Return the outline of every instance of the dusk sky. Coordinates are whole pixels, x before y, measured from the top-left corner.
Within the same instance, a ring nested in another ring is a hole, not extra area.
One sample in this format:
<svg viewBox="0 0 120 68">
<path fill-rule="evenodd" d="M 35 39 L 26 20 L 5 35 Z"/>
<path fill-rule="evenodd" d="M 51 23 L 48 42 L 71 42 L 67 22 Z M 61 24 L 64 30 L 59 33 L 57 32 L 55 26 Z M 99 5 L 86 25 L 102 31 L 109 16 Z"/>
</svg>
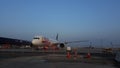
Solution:
<svg viewBox="0 0 120 68">
<path fill-rule="evenodd" d="M 74 40 L 108 40 L 115 41 L 115 39 L 118 43 L 119 45 L 120 41 L 120 0 L 0 0 L 0 36 L 3 37 L 15 38 L 18 39 L 29 40 L 31 41 L 34 36 L 37 35 L 42 35 L 49 38 L 55 38 L 55 37 L 58 32 L 60 40 L 66 41 L 65 40 L 71 41 Z"/>
</svg>

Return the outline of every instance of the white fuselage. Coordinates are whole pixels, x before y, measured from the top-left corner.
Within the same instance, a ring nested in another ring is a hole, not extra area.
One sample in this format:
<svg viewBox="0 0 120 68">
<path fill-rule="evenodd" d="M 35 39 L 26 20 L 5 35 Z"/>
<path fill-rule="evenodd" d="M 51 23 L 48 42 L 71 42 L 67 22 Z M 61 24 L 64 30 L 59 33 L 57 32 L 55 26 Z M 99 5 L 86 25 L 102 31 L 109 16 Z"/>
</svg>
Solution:
<svg viewBox="0 0 120 68">
<path fill-rule="evenodd" d="M 54 39 L 54 41 L 45 37 L 41 36 L 35 36 L 32 41 L 32 45 L 38 47 L 43 47 L 47 46 L 48 47 L 53 46 L 53 45 L 58 43 L 58 41 L 55 41 Z"/>
</svg>

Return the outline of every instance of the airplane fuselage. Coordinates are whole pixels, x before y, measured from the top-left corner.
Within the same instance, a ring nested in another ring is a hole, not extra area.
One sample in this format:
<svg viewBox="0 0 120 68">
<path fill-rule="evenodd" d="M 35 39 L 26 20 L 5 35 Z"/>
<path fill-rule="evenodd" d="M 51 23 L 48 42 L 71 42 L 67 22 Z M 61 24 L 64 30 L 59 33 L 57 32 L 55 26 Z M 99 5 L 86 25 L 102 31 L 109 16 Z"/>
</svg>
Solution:
<svg viewBox="0 0 120 68">
<path fill-rule="evenodd" d="M 32 41 L 32 45 L 37 48 L 53 48 L 57 47 L 58 43 L 58 41 L 54 40 L 54 41 L 45 37 L 41 36 L 35 36 Z"/>
</svg>

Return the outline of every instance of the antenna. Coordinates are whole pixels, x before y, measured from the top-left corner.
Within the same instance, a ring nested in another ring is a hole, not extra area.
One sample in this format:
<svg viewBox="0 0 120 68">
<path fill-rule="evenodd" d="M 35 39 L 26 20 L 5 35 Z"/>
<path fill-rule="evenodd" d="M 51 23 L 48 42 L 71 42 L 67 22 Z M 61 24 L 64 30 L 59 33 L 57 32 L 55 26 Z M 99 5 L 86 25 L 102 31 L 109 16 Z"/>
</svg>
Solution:
<svg viewBox="0 0 120 68">
<path fill-rule="evenodd" d="M 113 42 L 110 42 L 111 47 L 113 48 Z"/>
<path fill-rule="evenodd" d="M 57 32 L 56 39 L 58 42 L 58 34 Z"/>
</svg>

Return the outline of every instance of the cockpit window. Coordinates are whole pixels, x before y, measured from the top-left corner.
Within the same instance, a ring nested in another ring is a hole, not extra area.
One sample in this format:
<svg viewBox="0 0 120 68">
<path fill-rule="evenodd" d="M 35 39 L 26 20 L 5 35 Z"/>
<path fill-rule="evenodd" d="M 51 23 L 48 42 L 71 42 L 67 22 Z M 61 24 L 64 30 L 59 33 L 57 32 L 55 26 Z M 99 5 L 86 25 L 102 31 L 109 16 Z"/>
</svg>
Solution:
<svg viewBox="0 0 120 68">
<path fill-rule="evenodd" d="M 35 37 L 34 39 L 40 39 L 36 37 Z"/>
</svg>

